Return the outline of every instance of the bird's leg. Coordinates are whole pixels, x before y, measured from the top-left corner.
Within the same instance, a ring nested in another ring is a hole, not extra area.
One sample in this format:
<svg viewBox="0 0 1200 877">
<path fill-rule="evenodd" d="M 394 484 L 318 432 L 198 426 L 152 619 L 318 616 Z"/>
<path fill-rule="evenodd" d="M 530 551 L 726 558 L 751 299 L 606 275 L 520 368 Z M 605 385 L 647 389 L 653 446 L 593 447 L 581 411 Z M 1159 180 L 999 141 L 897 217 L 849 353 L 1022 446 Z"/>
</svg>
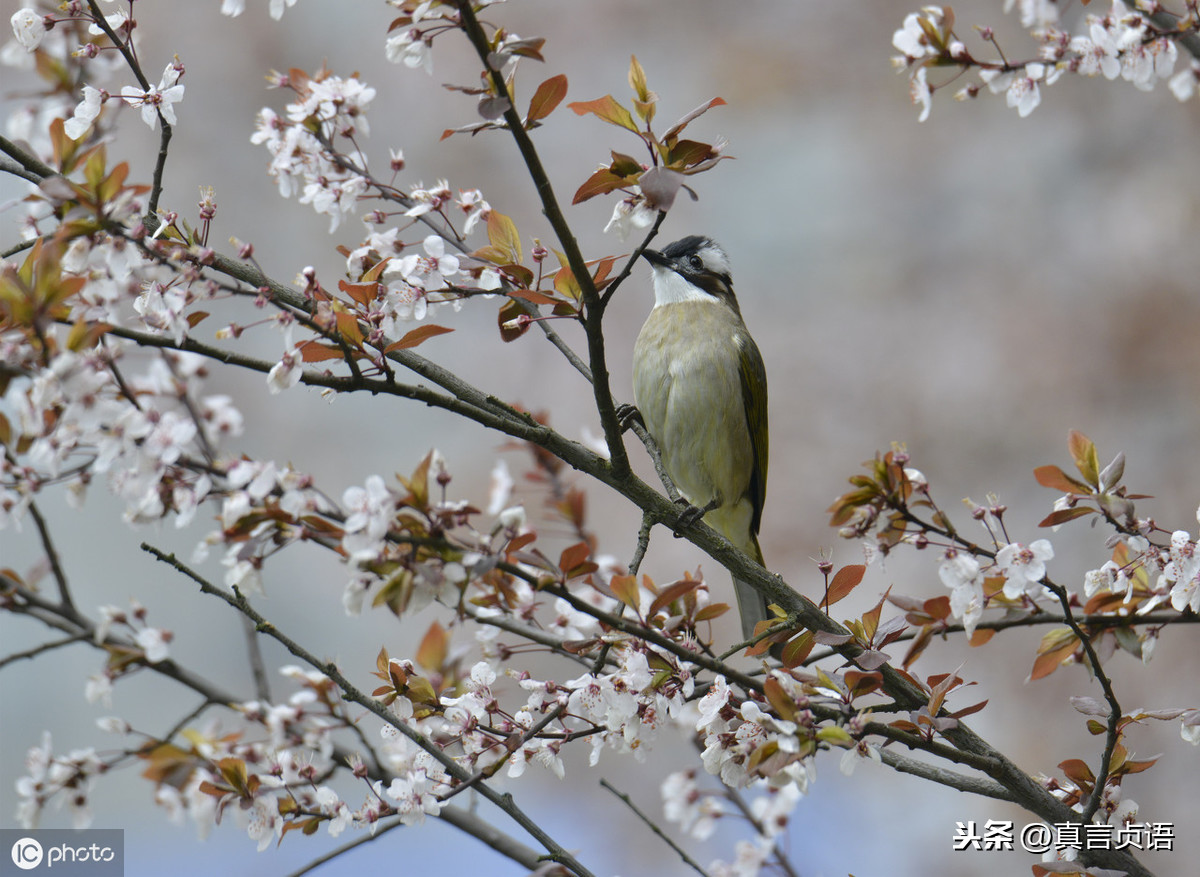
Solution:
<svg viewBox="0 0 1200 877">
<path fill-rule="evenodd" d="M 683 508 L 672 534 L 678 539 L 681 535 L 682 531 L 690 527 L 703 518 L 705 514 L 721 505 L 721 497 L 716 497 L 703 507 L 692 505 L 686 498 L 681 497 L 675 502 Z"/>
<path fill-rule="evenodd" d="M 622 432 L 624 432 L 631 428 L 634 423 L 640 423 L 644 428 L 645 424 L 641 413 L 635 405 L 628 403 L 623 403 L 617 407 L 615 412 L 618 424 Z"/>
</svg>

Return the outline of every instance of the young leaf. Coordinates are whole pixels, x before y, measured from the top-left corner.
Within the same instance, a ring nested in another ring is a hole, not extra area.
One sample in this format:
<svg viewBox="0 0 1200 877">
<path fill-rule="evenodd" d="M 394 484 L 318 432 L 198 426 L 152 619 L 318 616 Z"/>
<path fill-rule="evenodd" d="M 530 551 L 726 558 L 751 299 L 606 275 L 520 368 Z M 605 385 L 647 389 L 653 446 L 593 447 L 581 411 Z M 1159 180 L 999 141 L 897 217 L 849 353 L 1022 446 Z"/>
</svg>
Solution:
<svg viewBox="0 0 1200 877">
<path fill-rule="evenodd" d="M 455 331 L 453 329 L 432 324 L 426 324 L 408 332 L 400 339 L 388 345 L 385 349 L 385 354 L 400 349 L 409 349 L 417 346 L 430 338 Z"/>
<path fill-rule="evenodd" d="M 537 121 L 546 117 L 560 104 L 567 92 L 567 76 L 560 74 L 546 80 L 539 85 L 530 102 L 529 108 L 525 121 L 525 127 L 530 127 Z"/>
<path fill-rule="evenodd" d="M 1057 490 L 1065 494 L 1089 495 L 1093 492 L 1088 486 L 1063 472 L 1057 465 L 1046 465 L 1035 468 L 1034 475 L 1039 484 L 1048 488 Z"/>
<path fill-rule="evenodd" d="M 1095 488 L 1099 488 L 1099 468 L 1097 451 L 1093 442 L 1084 434 L 1072 429 L 1069 434 L 1068 444 L 1070 453 L 1077 468 L 1087 483 Z"/>
<path fill-rule="evenodd" d="M 579 188 L 573 197 L 572 204 L 578 204 L 598 195 L 606 194 L 610 192 L 635 183 L 637 179 L 618 175 L 608 168 L 600 168 L 591 175 Z"/>
<path fill-rule="evenodd" d="M 847 596 L 862 580 L 865 574 L 866 566 L 862 564 L 851 564 L 838 570 L 830 583 L 825 603 L 826 607 L 831 606 Z"/>
<path fill-rule="evenodd" d="M 592 114 L 604 121 L 638 134 L 638 128 L 630 112 L 610 95 L 590 101 L 570 103 L 569 107 L 578 115 Z"/>
<path fill-rule="evenodd" d="M 664 134 L 661 139 L 663 143 L 669 143 L 678 137 L 679 133 L 693 120 L 715 106 L 725 105 L 726 101 L 720 97 L 716 97 L 690 112 L 680 119 L 675 125 Z"/>
<path fill-rule="evenodd" d="M 506 263 L 520 264 L 522 257 L 522 252 L 519 234 L 515 223 L 507 216 L 495 210 L 488 212 L 486 223 L 490 245 L 506 254 Z"/>
<path fill-rule="evenodd" d="M 639 605 L 639 591 L 635 577 L 630 575 L 614 575 L 611 580 L 610 586 L 617 599 L 637 612 Z"/>
<path fill-rule="evenodd" d="M 418 664 L 431 672 L 437 672 L 441 670 L 447 657 L 449 648 L 449 633 L 435 620 L 428 629 L 417 650 L 415 657 Z"/>
</svg>

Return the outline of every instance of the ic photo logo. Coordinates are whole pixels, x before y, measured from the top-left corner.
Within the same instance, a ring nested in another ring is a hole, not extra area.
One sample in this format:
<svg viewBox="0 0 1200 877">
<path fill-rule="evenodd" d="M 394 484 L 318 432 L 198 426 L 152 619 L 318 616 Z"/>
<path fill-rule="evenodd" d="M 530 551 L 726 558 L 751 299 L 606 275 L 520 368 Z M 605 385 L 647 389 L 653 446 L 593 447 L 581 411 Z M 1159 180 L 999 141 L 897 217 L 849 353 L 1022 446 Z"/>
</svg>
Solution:
<svg viewBox="0 0 1200 877">
<path fill-rule="evenodd" d="M 11 849 L 12 860 L 17 867 L 23 870 L 29 870 L 37 867 L 43 859 L 43 850 L 41 844 L 33 838 L 25 837 L 16 840 Z"/>
</svg>

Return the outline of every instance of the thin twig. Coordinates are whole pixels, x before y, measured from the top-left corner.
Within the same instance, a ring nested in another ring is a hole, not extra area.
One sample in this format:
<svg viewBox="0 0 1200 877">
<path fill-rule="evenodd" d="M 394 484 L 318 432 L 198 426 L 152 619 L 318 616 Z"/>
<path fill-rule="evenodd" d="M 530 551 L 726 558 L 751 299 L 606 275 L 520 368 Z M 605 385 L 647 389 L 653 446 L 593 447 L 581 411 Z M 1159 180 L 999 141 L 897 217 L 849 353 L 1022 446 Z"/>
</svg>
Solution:
<svg viewBox="0 0 1200 877">
<path fill-rule="evenodd" d="M 77 611 L 71 596 L 69 584 L 61 563 L 60 559 L 45 521 L 36 503 L 31 501 L 28 507 L 29 512 L 34 521 L 53 574 L 62 604 L 72 615 Z"/>
<path fill-rule="evenodd" d="M 635 805 L 629 795 L 620 791 L 607 781 L 607 779 L 601 778 L 600 785 L 619 799 L 657 836 L 673 850 L 681 859 L 689 867 L 702 877 L 709 877 L 708 873 L 694 860 L 650 818 Z"/>
<path fill-rule="evenodd" d="M 397 819 L 393 821 L 381 823 L 374 827 L 374 830 L 318 857 L 299 869 L 289 873 L 288 877 L 301 877 L 318 869 L 323 865 L 363 845 L 373 842 L 392 830 L 404 826 L 403 820 Z"/>
<path fill-rule="evenodd" d="M 9 654 L 0 659 L 0 668 L 21 660 L 30 659 L 42 654 L 68 645 L 87 640 L 87 634 L 80 633 L 68 636 L 64 638 L 43 643 L 30 649 Z"/>
</svg>

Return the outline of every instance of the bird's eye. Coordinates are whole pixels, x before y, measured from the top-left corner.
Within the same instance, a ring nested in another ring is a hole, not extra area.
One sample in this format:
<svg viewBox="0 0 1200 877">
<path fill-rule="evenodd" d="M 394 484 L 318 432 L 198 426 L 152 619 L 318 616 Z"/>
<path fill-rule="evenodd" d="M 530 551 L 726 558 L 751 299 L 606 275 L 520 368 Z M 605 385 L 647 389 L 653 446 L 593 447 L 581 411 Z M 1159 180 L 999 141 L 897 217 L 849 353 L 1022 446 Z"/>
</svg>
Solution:
<svg viewBox="0 0 1200 877">
<path fill-rule="evenodd" d="M 697 271 L 701 270 L 703 267 L 703 263 L 701 259 L 698 255 L 693 254 L 687 257 L 687 262 L 690 268 Z"/>
</svg>

